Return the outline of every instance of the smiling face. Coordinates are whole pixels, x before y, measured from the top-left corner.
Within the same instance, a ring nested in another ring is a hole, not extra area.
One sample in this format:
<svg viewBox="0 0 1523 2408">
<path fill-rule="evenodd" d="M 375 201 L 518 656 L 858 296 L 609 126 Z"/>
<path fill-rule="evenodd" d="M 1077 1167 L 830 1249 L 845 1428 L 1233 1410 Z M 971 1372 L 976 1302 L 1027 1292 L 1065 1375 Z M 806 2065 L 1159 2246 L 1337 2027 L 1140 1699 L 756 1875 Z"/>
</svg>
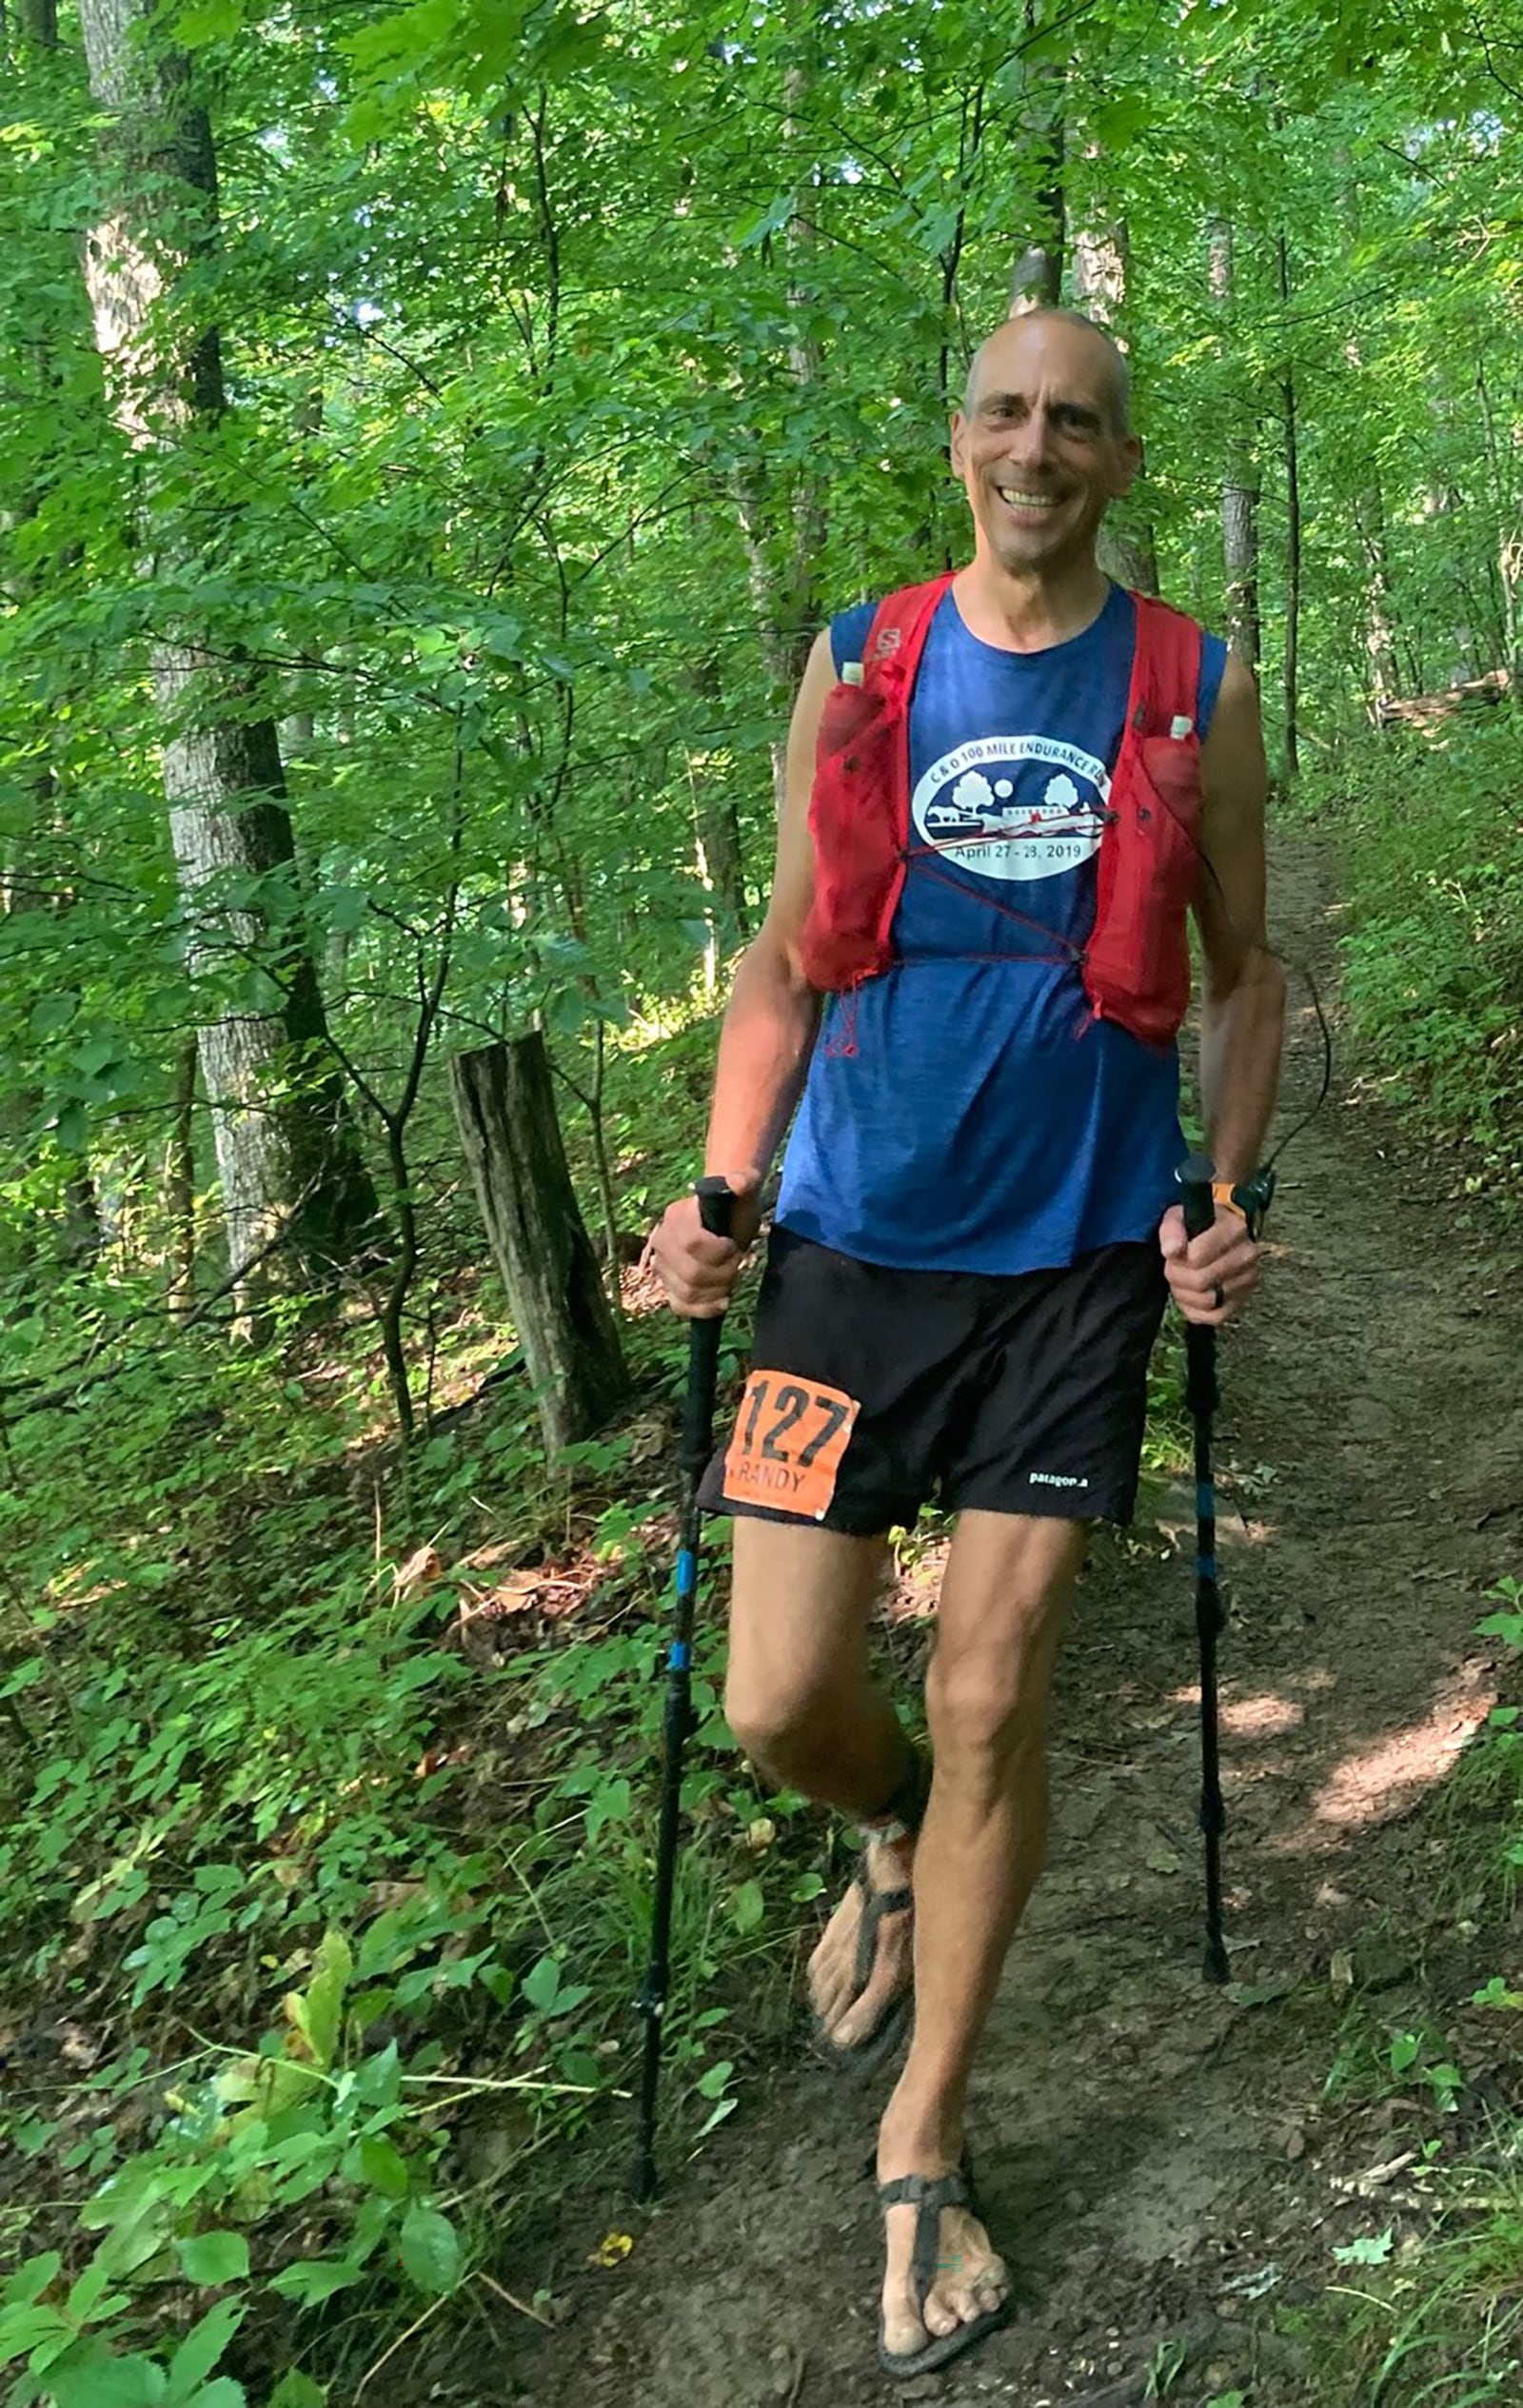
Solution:
<svg viewBox="0 0 1523 2408">
<path fill-rule="evenodd" d="M 1125 428 L 1125 396 L 1117 355 L 1098 330 L 1070 318 L 1040 312 L 1009 321 L 984 343 L 974 363 L 964 407 L 953 416 L 951 455 L 975 516 L 979 554 L 1013 576 L 1049 575 L 1093 560 L 1096 536 L 1109 502 L 1125 494 L 1140 463 L 1140 444 Z"/>
</svg>

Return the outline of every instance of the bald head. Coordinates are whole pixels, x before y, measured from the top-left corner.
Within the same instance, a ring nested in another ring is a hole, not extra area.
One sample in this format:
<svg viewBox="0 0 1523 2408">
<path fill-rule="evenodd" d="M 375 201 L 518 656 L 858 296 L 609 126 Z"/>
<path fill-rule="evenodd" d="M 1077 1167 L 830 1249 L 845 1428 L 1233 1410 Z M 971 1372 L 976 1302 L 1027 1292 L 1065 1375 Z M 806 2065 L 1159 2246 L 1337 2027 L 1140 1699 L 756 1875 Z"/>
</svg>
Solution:
<svg viewBox="0 0 1523 2408">
<path fill-rule="evenodd" d="M 969 363 L 962 407 L 970 419 L 975 413 L 987 369 L 1007 358 L 1025 329 L 1057 324 L 1080 330 L 1095 345 L 1110 418 L 1110 433 L 1120 437 L 1130 433 L 1130 374 L 1126 356 L 1108 331 L 1079 311 L 1063 308 L 1041 308 L 1025 311 L 1008 319 L 981 343 Z"/>
</svg>

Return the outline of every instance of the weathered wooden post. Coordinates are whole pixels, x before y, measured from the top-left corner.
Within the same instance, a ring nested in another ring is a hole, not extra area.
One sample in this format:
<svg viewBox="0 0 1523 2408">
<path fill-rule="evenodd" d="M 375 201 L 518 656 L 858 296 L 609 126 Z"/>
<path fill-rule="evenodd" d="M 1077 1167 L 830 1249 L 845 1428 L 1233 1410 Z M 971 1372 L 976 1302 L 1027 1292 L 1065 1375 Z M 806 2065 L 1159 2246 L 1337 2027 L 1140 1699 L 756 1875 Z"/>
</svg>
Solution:
<svg viewBox="0 0 1523 2408">
<path fill-rule="evenodd" d="M 473 1186 L 535 1390 L 547 1454 L 552 1457 L 605 1422 L 630 1391 L 617 1328 L 569 1177 L 556 1109 L 547 1053 L 542 1034 L 536 1033 L 454 1056 L 449 1063 L 453 1103 Z"/>
</svg>

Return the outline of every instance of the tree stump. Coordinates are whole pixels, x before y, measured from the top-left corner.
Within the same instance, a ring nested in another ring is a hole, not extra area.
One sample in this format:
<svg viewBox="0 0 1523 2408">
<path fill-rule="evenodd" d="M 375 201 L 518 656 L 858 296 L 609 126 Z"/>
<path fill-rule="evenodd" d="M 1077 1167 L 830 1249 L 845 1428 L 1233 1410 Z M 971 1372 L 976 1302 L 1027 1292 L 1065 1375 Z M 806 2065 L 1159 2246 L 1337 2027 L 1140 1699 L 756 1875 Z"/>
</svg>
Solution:
<svg viewBox="0 0 1523 2408">
<path fill-rule="evenodd" d="M 543 1036 L 537 1032 L 454 1056 L 449 1064 L 454 1109 L 473 1186 L 534 1386 L 547 1454 L 552 1457 L 603 1424 L 630 1392 L 615 1320 L 570 1181 Z"/>
</svg>

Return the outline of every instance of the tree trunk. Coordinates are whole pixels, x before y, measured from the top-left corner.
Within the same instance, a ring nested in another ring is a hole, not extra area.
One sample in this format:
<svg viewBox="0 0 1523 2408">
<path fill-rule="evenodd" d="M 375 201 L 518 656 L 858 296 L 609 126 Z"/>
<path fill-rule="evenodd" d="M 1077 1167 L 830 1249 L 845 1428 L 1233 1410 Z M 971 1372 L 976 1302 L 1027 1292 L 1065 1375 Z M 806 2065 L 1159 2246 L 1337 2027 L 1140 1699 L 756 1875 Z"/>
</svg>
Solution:
<svg viewBox="0 0 1523 2408">
<path fill-rule="evenodd" d="M 1301 553 L 1301 523 L 1296 382 L 1289 347 L 1289 305 L 1291 286 L 1288 243 L 1283 234 L 1276 241 L 1278 291 L 1284 316 L 1286 349 L 1280 379 L 1286 488 L 1285 627 L 1283 671 L 1284 722 L 1284 764 L 1287 777 L 1294 779 L 1298 774 L 1297 681 Z"/>
<path fill-rule="evenodd" d="M 1258 516 L 1260 486 L 1256 455 L 1254 411 L 1231 366 L 1235 277 L 1233 228 L 1228 220 L 1214 223 L 1210 237 L 1210 286 L 1222 319 L 1222 341 L 1229 359 L 1229 424 L 1221 492 L 1224 587 L 1229 641 L 1257 677 L 1261 652 Z"/>
<path fill-rule="evenodd" d="M 185 1317 L 194 1306 L 196 1248 L 193 1121 L 199 1054 L 198 1043 L 193 1036 L 183 1048 L 175 1067 L 173 1116 L 164 1177 L 164 1209 L 168 1223 L 170 1273 L 168 1299 L 170 1314 Z"/>
<path fill-rule="evenodd" d="M 1063 195 L 1065 72 L 1057 62 L 1043 62 L 1026 77 L 1026 104 L 1017 127 L 1022 219 L 1013 249 L 1008 300 L 1009 316 L 1060 305 L 1063 257 Z M 1038 30 L 1039 0 L 1025 0 L 1024 20 L 1028 34 Z"/>
<path fill-rule="evenodd" d="M 232 1271 L 260 1260 L 239 1291 L 246 1312 L 265 1291 L 326 1278 L 375 1222 L 376 1201 L 330 1056 L 320 990 L 294 906 L 280 917 L 226 890 L 293 864 L 294 850 L 274 721 L 251 710 L 248 681 L 209 657 L 191 629 L 174 628 L 153 646 L 150 667 L 164 732 L 163 771 L 173 850 L 191 935 L 189 973 L 207 1016 L 198 1042 L 210 1109 Z M 80 0 L 91 94 L 109 121 L 101 138 L 102 208 L 85 243 L 84 271 L 114 416 L 130 444 L 146 456 L 179 444 L 226 406 L 218 328 L 187 323 L 191 293 L 217 247 L 216 164 L 208 116 L 191 96 L 189 63 L 160 42 L 150 0 Z M 183 519 L 163 515 L 145 519 L 147 545 L 182 573 L 195 563 L 196 546 Z M 216 999 L 211 973 L 235 964 L 240 977 L 239 1007 Z"/>
<path fill-rule="evenodd" d="M 781 475 L 759 442 L 749 459 L 732 470 L 730 483 L 745 549 L 748 580 L 777 713 L 785 716 L 805 669 L 818 626 L 819 609 L 814 582 L 825 532 L 823 484 L 810 469 Z M 821 383 L 823 371 L 820 346 L 807 322 L 811 299 L 807 280 L 816 230 L 796 204 L 784 233 L 788 270 L 786 299 L 790 321 L 787 371 L 794 395 L 806 400 Z M 783 77 L 785 154 L 791 154 L 798 136 L 797 116 L 809 91 L 807 70 L 794 67 Z M 781 731 L 769 745 L 775 805 L 781 815 L 785 789 L 786 740 Z"/>
<path fill-rule="evenodd" d="M 548 1058 L 543 1037 L 537 1031 L 506 1044 L 496 1044 L 454 1056 L 450 1064 L 452 1096 L 467 1165 L 534 1387 L 547 1455 L 553 1456 L 603 1425 L 627 1395 L 629 1384 L 616 1326 L 571 1185 L 555 1108 Z"/>
<path fill-rule="evenodd" d="M 1081 226 L 1073 232 L 1072 243 L 1074 297 L 1077 306 L 1124 345 L 1130 269 L 1129 239 L 1125 219 L 1118 218 L 1104 227 Z M 1109 514 L 1099 532 L 1097 553 L 1100 567 L 1118 583 L 1154 598 L 1159 593 L 1155 533 L 1149 518 L 1122 503 L 1120 519 Z"/>
</svg>

